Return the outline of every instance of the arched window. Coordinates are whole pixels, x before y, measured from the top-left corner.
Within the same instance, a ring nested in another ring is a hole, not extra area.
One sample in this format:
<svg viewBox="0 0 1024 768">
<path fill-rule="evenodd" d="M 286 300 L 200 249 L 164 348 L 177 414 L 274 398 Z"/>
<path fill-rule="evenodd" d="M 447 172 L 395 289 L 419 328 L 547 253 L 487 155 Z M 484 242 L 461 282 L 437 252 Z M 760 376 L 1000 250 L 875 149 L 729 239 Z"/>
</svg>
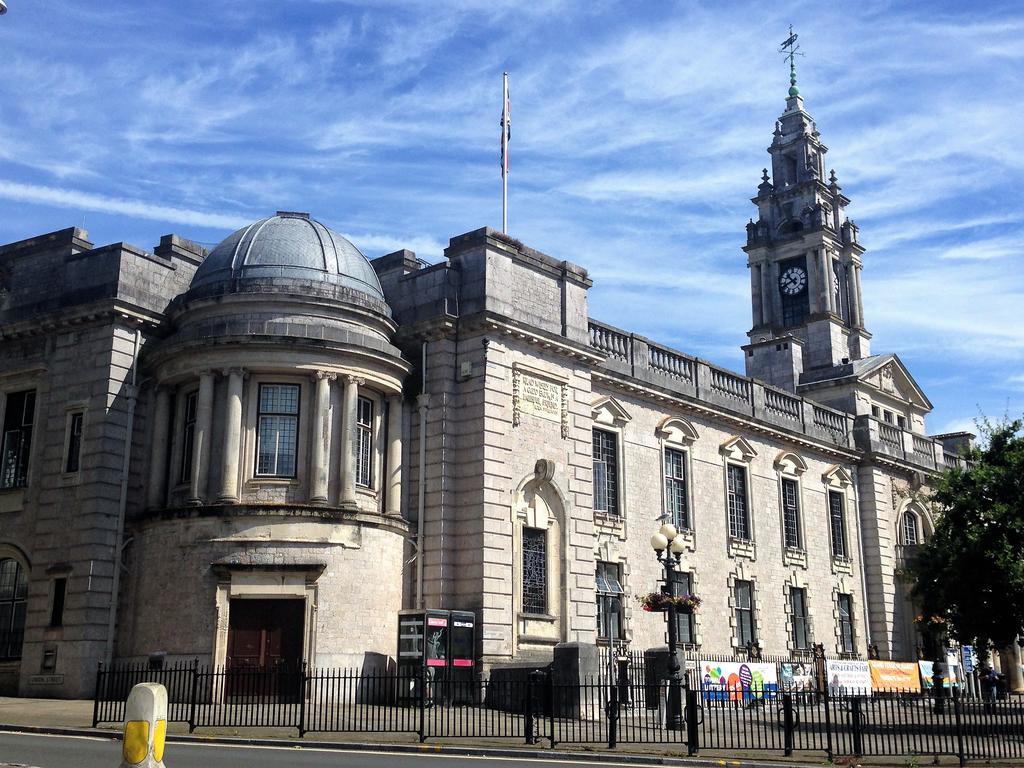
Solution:
<svg viewBox="0 0 1024 768">
<path fill-rule="evenodd" d="M 908 509 L 904 514 L 903 519 L 903 543 L 906 545 L 916 545 L 921 544 L 919 519 L 916 513 Z"/>
<path fill-rule="evenodd" d="M 0 659 L 17 659 L 21 657 L 22 643 L 24 632 L 26 607 L 27 577 L 19 562 L 11 558 L 0 559 Z"/>
</svg>

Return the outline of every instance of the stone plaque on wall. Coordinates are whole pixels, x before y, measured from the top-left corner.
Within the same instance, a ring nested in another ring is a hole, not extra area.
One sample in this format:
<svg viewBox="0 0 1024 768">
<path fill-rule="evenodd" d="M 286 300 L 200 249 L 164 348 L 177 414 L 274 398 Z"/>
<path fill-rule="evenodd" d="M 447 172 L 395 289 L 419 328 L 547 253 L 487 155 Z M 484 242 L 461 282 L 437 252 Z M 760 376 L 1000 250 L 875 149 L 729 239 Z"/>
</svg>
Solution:
<svg viewBox="0 0 1024 768">
<path fill-rule="evenodd" d="M 559 423 L 562 427 L 561 432 L 563 438 L 568 437 L 568 393 L 566 384 L 530 374 L 517 368 L 513 368 L 513 426 L 519 426 L 522 414 L 527 414 L 543 419 Z"/>
</svg>

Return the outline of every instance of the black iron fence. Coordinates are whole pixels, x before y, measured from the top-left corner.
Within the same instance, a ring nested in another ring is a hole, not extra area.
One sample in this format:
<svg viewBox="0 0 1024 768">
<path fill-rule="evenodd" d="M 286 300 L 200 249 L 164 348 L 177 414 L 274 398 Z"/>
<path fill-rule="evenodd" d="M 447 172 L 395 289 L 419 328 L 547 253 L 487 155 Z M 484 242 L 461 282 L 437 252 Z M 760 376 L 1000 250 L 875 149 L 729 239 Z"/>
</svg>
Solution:
<svg viewBox="0 0 1024 768">
<path fill-rule="evenodd" d="M 190 731 L 202 727 L 279 727 L 296 729 L 301 736 L 308 732 L 387 732 L 416 734 L 420 739 L 464 737 L 517 739 L 527 742 L 607 744 L 648 743 L 674 745 L 692 755 L 702 750 L 745 751 L 763 754 L 823 753 L 833 759 L 841 756 L 950 755 L 966 761 L 1024 758 L 1024 701 L 964 699 L 956 688 L 944 695 L 893 690 L 863 694 L 822 690 L 783 691 L 753 686 L 730 689 L 705 684 L 698 673 L 686 675 L 683 724 L 675 729 L 668 727 L 666 708 L 667 681 L 639 673 L 612 680 L 605 675 L 573 684 L 556 683 L 545 671 L 534 672 L 525 680 L 448 680 L 425 673 L 365 672 L 347 669 L 284 668 L 268 671 L 204 667 L 192 662 L 151 669 L 146 664 L 99 668 L 93 723 L 123 721 L 127 693 L 139 682 L 160 682 L 169 690 L 169 720 L 187 723 Z"/>
</svg>

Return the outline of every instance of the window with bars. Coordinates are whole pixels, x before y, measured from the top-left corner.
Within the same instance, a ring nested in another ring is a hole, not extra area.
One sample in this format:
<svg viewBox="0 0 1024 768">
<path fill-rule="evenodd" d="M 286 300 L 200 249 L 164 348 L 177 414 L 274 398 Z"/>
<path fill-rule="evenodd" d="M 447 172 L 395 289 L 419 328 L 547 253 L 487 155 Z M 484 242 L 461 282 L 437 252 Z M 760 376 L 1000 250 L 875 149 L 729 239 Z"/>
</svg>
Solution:
<svg viewBox="0 0 1024 768">
<path fill-rule="evenodd" d="M 524 613 L 539 614 L 547 614 L 547 531 L 543 529 L 524 527 L 522 533 L 522 609 Z"/>
<path fill-rule="evenodd" d="M 617 447 L 617 435 L 613 432 L 594 428 L 593 433 L 593 496 L 594 510 L 610 515 L 619 515 L 617 468 L 618 464 Z"/>
<path fill-rule="evenodd" d="M 182 445 L 182 454 L 180 482 L 185 483 L 189 482 L 191 477 L 194 445 L 194 435 L 195 431 L 198 397 L 198 392 L 190 392 L 185 398 L 183 420 Z"/>
<path fill-rule="evenodd" d="M 906 545 L 916 545 L 920 544 L 920 533 L 918 516 L 915 512 L 908 510 L 903 514 L 903 543 Z"/>
<path fill-rule="evenodd" d="M 839 629 L 840 651 L 843 653 L 850 654 L 854 653 L 855 647 L 853 625 L 853 606 L 852 595 L 841 593 L 837 597 L 839 620 Z"/>
<path fill-rule="evenodd" d="M 374 402 L 368 398 L 359 397 L 357 403 L 356 436 L 356 484 L 365 487 L 371 487 L 373 479 L 372 467 L 373 463 L 373 434 Z"/>
<path fill-rule="evenodd" d="M 674 525 L 681 530 L 690 528 L 688 513 L 687 498 L 685 453 L 681 450 L 665 447 L 664 454 L 665 498 L 666 512 Z"/>
<path fill-rule="evenodd" d="M 828 494 L 830 530 L 831 534 L 832 552 L 834 557 L 844 558 L 848 557 L 848 552 L 844 516 L 843 494 L 831 489 Z"/>
<path fill-rule="evenodd" d="M 5 489 L 25 487 L 28 481 L 28 466 L 31 447 L 35 408 L 35 390 L 7 393 L 3 425 L 2 458 L 0 465 L 0 487 Z"/>
<path fill-rule="evenodd" d="M 68 422 L 67 448 L 65 459 L 65 466 L 64 471 L 67 473 L 75 473 L 79 471 L 80 467 L 80 462 L 84 416 L 82 412 L 71 413 Z"/>
<path fill-rule="evenodd" d="M 621 564 L 615 563 L 598 561 L 596 568 L 597 619 L 598 638 L 608 640 L 618 640 L 624 637 L 622 616 L 624 591 L 621 582 Z"/>
<path fill-rule="evenodd" d="M 17 659 L 21 657 L 26 613 L 27 575 L 18 561 L 10 558 L 0 559 L 0 659 Z"/>
<path fill-rule="evenodd" d="M 806 650 L 810 648 L 810 644 L 806 589 L 800 588 L 791 588 L 789 593 L 790 601 L 793 648 L 797 650 Z"/>
<path fill-rule="evenodd" d="M 740 647 L 744 647 L 749 644 L 757 642 L 754 618 L 754 590 L 752 581 L 742 580 L 736 580 L 734 586 L 735 617 L 737 642 Z"/>
<path fill-rule="evenodd" d="M 679 643 L 696 645 L 695 617 L 693 613 L 685 613 L 677 612 L 676 616 L 677 632 L 677 639 Z M 691 573 L 685 572 L 673 572 L 673 596 L 693 595 L 693 577 Z"/>
<path fill-rule="evenodd" d="M 800 532 L 798 483 L 794 479 L 784 478 L 782 482 L 782 493 L 784 540 L 786 547 L 792 549 L 801 549 L 802 542 Z"/>
<path fill-rule="evenodd" d="M 282 384 L 264 384 L 259 387 L 256 475 L 271 477 L 296 477 L 297 443 L 300 385 Z"/>
<path fill-rule="evenodd" d="M 747 483 L 746 468 L 738 465 L 728 464 L 727 469 L 729 534 L 734 539 L 750 540 L 750 530 L 747 500 Z"/>
</svg>

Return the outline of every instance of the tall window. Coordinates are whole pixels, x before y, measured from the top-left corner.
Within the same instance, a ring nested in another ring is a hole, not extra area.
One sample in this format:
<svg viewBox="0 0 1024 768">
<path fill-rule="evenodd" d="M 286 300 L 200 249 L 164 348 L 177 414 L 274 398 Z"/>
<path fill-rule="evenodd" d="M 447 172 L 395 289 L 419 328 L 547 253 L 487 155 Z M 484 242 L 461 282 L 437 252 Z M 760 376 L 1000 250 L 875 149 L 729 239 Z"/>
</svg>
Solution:
<svg viewBox="0 0 1024 768">
<path fill-rule="evenodd" d="M 21 657 L 26 611 L 27 575 L 15 559 L 0 559 L 0 659 L 16 659 Z"/>
<path fill-rule="evenodd" d="M 798 483 L 794 480 L 786 478 L 782 479 L 782 494 L 784 533 L 785 547 L 793 549 L 801 549 L 801 541 L 799 518 Z"/>
<path fill-rule="evenodd" d="M 67 448 L 65 460 L 65 473 L 73 473 L 78 472 L 80 467 L 80 460 L 84 414 L 80 412 L 70 414 L 68 426 Z"/>
<path fill-rule="evenodd" d="M 832 286 L 833 290 L 834 304 L 836 310 L 836 314 L 843 316 L 841 296 L 841 285 L 842 281 L 840 264 L 837 260 L 833 260 L 832 264 L 833 268 L 833 281 Z"/>
<path fill-rule="evenodd" d="M 621 567 L 618 563 L 598 562 L 596 567 L 597 623 L 598 637 L 603 639 L 616 640 L 623 638 L 623 624 L 622 620 L 623 602 L 622 598 L 624 591 L 621 585 Z"/>
<path fill-rule="evenodd" d="M 745 646 L 749 643 L 757 642 L 754 621 L 753 582 L 744 580 L 736 580 L 734 588 L 735 616 L 737 639 L 739 646 Z"/>
<path fill-rule="evenodd" d="M 695 627 L 695 618 L 693 613 L 677 613 L 677 639 L 679 643 L 690 644 L 696 644 Z M 678 596 L 693 594 L 692 573 L 673 572 L 673 595 Z"/>
<path fill-rule="evenodd" d="M 261 476 L 282 477 L 295 477 L 297 460 L 297 439 L 300 387 L 296 385 L 267 384 L 259 386 L 257 463 L 256 474 Z"/>
<path fill-rule="evenodd" d="M 522 554 L 523 558 L 522 569 L 522 604 L 524 613 L 541 614 L 547 613 L 547 555 L 546 546 L 547 532 L 543 529 L 524 527 L 522 533 Z"/>
<path fill-rule="evenodd" d="M 854 652 L 853 611 L 852 595 L 840 593 L 837 598 L 839 617 L 839 628 L 840 652 L 849 654 Z"/>
<path fill-rule="evenodd" d="M 185 483 L 189 482 L 191 478 L 198 397 L 198 392 L 190 392 L 185 398 L 182 440 L 182 456 L 180 482 Z"/>
<path fill-rule="evenodd" d="M 53 586 L 53 596 L 51 606 L 50 627 L 59 627 L 63 626 L 63 621 L 67 583 L 67 577 L 63 577 L 54 579 Z"/>
<path fill-rule="evenodd" d="M 367 488 L 372 486 L 372 438 L 374 407 L 373 401 L 364 397 L 359 397 L 357 403 L 356 436 L 356 483 Z"/>
<path fill-rule="evenodd" d="M 810 641 L 808 627 L 807 602 L 806 590 L 802 588 L 791 588 L 789 593 L 792 623 L 792 636 L 794 650 L 806 650 L 810 648 Z"/>
<path fill-rule="evenodd" d="M 732 538 L 750 540 L 750 530 L 746 489 L 747 484 L 746 475 L 746 468 L 738 465 L 728 464 L 727 470 L 729 534 Z"/>
<path fill-rule="evenodd" d="M 7 394 L 3 428 L 2 461 L 0 468 L 0 487 L 5 489 L 23 487 L 27 485 L 28 475 L 28 463 L 31 445 L 35 406 L 35 390 Z"/>
<path fill-rule="evenodd" d="M 829 517 L 833 557 L 842 558 L 848 557 L 848 552 L 844 519 L 844 513 L 843 494 L 833 490 L 828 490 Z"/>
<path fill-rule="evenodd" d="M 665 493 L 666 511 L 673 524 L 680 530 L 690 528 L 689 524 L 687 504 L 685 455 L 683 451 L 671 448 L 665 448 L 664 455 Z"/>
<path fill-rule="evenodd" d="M 594 510 L 611 515 L 619 515 L 619 510 L 617 480 L 617 467 L 618 463 L 616 434 L 605 430 L 593 429 L 593 488 Z"/>
<path fill-rule="evenodd" d="M 920 542 L 920 537 L 919 522 L 917 514 L 911 510 L 907 510 L 903 516 L 903 543 L 906 545 L 918 545 Z"/>
</svg>

